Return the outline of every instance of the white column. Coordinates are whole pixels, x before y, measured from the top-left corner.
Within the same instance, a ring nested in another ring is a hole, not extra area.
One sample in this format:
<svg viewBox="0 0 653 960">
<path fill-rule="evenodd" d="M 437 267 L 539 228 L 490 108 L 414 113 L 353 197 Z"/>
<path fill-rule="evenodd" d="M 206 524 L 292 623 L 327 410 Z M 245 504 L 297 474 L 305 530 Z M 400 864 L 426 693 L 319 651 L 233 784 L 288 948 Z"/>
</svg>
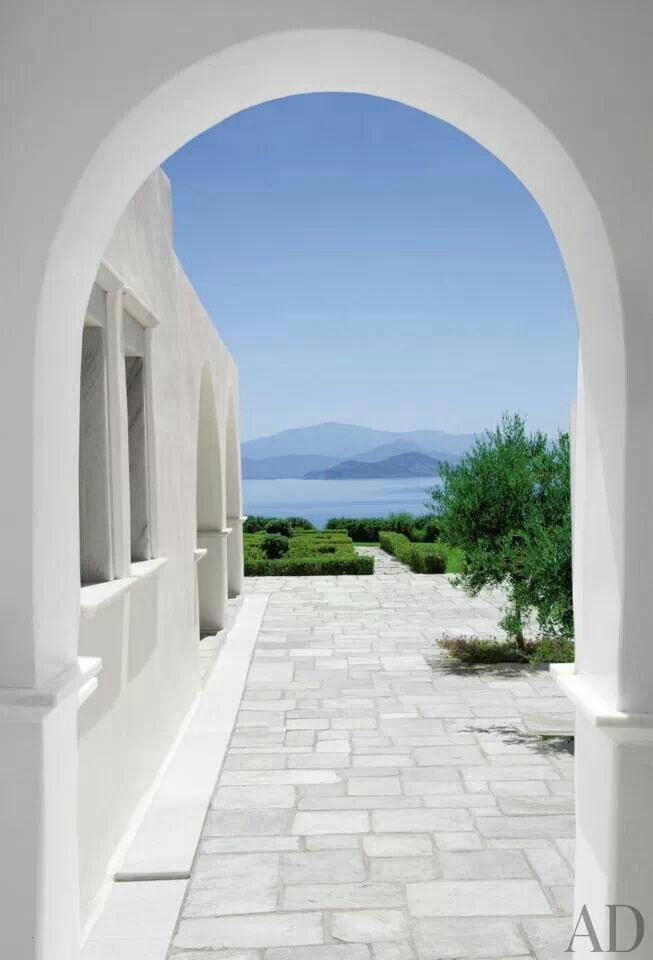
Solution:
<svg viewBox="0 0 653 960">
<path fill-rule="evenodd" d="M 228 553 L 227 540 L 231 532 L 230 527 L 219 530 L 197 530 L 197 546 L 207 551 L 198 567 L 199 617 L 200 630 L 213 630 L 217 631 L 227 626 L 228 572 Z"/>
<path fill-rule="evenodd" d="M 228 539 L 228 595 L 230 599 L 242 594 L 244 573 L 243 524 L 247 518 L 246 516 L 227 517 L 227 523 L 231 530 Z"/>
<path fill-rule="evenodd" d="M 76 960 L 79 956 L 79 902 L 77 846 L 78 759 L 77 744 L 77 706 L 94 688 L 101 661 L 94 659 L 81 659 L 70 670 L 37 688 L 0 688 L 0 768 L 5 772 L 3 788 L 0 792 L 0 845 L 3 867 L 0 873 L 0 956 L 25 960 Z"/>
<path fill-rule="evenodd" d="M 117 578 L 130 576 L 131 561 L 129 455 L 127 426 L 128 420 L 125 363 L 123 344 L 124 331 L 123 312 L 123 288 L 119 286 L 107 293 L 107 350 L 109 429 L 112 511 L 114 542 L 114 571 Z"/>
<path fill-rule="evenodd" d="M 581 919 L 573 944 L 574 956 L 620 957 L 633 945 L 636 931 L 632 907 L 644 917 L 645 935 L 642 944 L 626 954 L 634 960 L 649 960 L 653 954 L 653 706 L 642 693 L 653 674 L 653 637 L 645 647 L 640 642 L 643 623 L 635 630 L 637 609 L 644 618 L 648 599 L 626 590 L 630 564 L 637 555 L 646 567 L 646 550 L 638 552 L 636 524 L 625 522 L 630 510 L 642 513 L 640 537 L 647 538 L 645 513 L 652 511 L 651 496 L 616 504 L 608 499 L 605 471 L 612 466 L 601 457 L 598 426 L 593 403 L 579 362 L 579 386 L 573 445 L 574 591 L 576 663 L 553 668 L 560 684 L 576 705 L 576 804 L 577 826 L 575 907 L 574 926 L 585 907 L 594 927 L 595 941 Z M 616 909 L 616 942 L 611 942 L 609 905 L 625 905 Z M 629 473 L 639 468 L 633 459 Z"/>
</svg>

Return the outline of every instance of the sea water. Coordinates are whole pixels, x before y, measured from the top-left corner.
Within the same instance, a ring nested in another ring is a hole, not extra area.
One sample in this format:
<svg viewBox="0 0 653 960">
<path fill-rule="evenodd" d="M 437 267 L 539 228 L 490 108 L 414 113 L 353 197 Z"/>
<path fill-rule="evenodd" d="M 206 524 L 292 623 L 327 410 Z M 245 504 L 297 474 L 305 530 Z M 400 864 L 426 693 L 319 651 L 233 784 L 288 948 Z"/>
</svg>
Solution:
<svg viewBox="0 0 653 960">
<path fill-rule="evenodd" d="M 407 511 L 416 514 L 427 513 L 428 491 L 437 481 L 428 477 L 401 479 L 327 480 L 283 479 L 272 480 L 254 479 L 244 480 L 244 513 L 249 514 L 260 514 L 268 516 L 303 516 L 318 526 L 322 526 L 330 517 L 339 516 L 361 517 L 370 516 L 383 516 L 395 512 Z"/>
</svg>

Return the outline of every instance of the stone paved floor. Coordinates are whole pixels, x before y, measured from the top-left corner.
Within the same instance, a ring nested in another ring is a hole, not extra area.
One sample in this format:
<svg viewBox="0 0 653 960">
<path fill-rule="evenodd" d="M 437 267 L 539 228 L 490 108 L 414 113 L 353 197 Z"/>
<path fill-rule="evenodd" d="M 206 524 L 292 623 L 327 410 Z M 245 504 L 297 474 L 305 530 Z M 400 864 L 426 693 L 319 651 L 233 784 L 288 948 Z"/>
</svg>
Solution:
<svg viewBox="0 0 653 960">
<path fill-rule="evenodd" d="M 418 576 L 386 557 L 374 577 L 264 578 L 247 581 L 247 591 L 271 594 L 230 747 L 207 820 L 170 956 L 177 960 L 482 960 L 562 960 L 569 938 L 573 851 L 573 763 L 567 739 L 551 735 L 571 730 L 572 713 L 546 672 L 512 668 L 486 668 L 476 673 L 447 668 L 433 641 L 447 632 L 496 633 L 497 596 L 469 599 L 444 576 Z"/>
</svg>

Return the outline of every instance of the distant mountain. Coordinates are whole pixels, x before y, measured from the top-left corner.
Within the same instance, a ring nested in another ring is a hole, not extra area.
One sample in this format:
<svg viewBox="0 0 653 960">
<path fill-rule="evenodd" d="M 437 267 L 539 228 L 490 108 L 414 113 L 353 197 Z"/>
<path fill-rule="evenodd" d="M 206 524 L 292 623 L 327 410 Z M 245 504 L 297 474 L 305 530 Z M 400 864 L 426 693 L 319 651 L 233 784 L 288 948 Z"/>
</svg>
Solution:
<svg viewBox="0 0 653 960">
<path fill-rule="evenodd" d="M 430 477 L 435 479 L 438 471 L 439 461 L 425 454 L 413 451 L 392 456 L 381 461 L 367 462 L 356 460 L 345 460 L 327 469 L 308 472 L 304 479 L 327 479 L 336 480 L 359 479 L 389 479 L 411 477 Z"/>
<path fill-rule="evenodd" d="M 376 448 L 399 441 L 405 441 L 409 447 L 396 452 L 408 452 L 418 450 L 435 451 L 451 455 L 461 455 L 473 444 L 476 434 L 451 434 L 435 430 L 422 430 L 406 432 L 393 432 L 334 422 L 329 422 L 308 427 L 285 430 L 271 436 L 247 441 L 242 446 L 242 452 L 245 457 L 257 460 L 292 455 L 316 455 L 330 457 L 337 460 L 353 459 L 369 453 Z"/>
<path fill-rule="evenodd" d="M 301 455 L 300 454 L 265 458 L 260 460 L 245 456 L 242 459 L 242 474 L 244 479 L 275 479 L 302 478 L 307 472 L 317 470 L 324 470 L 340 462 L 340 458 L 307 454 Z"/>
<path fill-rule="evenodd" d="M 429 446 L 423 447 L 414 442 L 401 439 L 384 444 L 369 451 L 358 454 L 348 459 L 369 463 L 378 462 L 403 453 L 421 453 L 440 461 L 443 460 L 447 462 L 454 463 L 458 461 L 460 457 Z"/>
</svg>

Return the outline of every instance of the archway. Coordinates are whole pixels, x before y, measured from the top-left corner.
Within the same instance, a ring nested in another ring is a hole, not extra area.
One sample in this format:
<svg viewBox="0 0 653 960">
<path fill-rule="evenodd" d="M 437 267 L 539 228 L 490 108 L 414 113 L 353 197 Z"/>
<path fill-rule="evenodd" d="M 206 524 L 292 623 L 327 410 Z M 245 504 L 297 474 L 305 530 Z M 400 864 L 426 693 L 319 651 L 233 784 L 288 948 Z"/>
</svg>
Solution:
<svg viewBox="0 0 653 960">
<path fill-rule="evenodd" d="M 226 625 L 227 578 L 225 519 L 225 504 L 221 455 L 215 395 L 209 366 L 206 362 L 202 370 L 199 401 L 197 450 L 197 480 L 196 497 L 197 553 L 198 625 L 200 637 L 216 633 Z"/>
<path fill-rule="evenodd" d="M 249 10 L 231 24 L 218 3 L 214 22 L 199 12 L 182 44 L 177 23 L 164 17 L 153 41 L 151 16 L 132 35 L 156 46 L 160 30 L 168 31 L 157 49 L 167 62 L 163 72 L 136 69 L 108 95 L 103 113 L 89 83 L 89 137 L 56 150 L 48 210 L 16 209 L 16 256 L 31 250 L 23 263 L 8 261 L 7 314 L 37 318 L 17 331 L 13 366 L 3 385 L 7 398 L 26 397 L 24 423 L 9 424 L 5 502 L 11 506 L 7 528 L 7 642 L 1 682 L 33 691 L 49 679 L 77 670 L 78 546 L 76 485 L 80 340 L 84 310 L 98 262 L 121 211 L 151 170 L 189 139 L 233 112 L 270 98 L 323 90 L 369 93 L 398 100 L 449 121 L 490 149 L 525 183 L 548 217 L 569 271 L 580 329 L 582 358 L 576 443 L 578 499 L 575 508 L 578 701 L 589 716 L 626 717 L 625 727 L 650 714 L 651 676 L 645 669 L 651 613 L 653 453 L 640 442 L 650 431 L 651 383 L 648 315 L 650 236 L 646 183 L 635 160 L 621 157 L 626 139 L 608 129 L 602 147 L 591 139 L 591 97 L 601 96 L 585 74 L 589 100 L 570 101 L 571 78 L 546 45 L 558 36 L 542 39 L 541 57 L 532 59 L 511 21 L 501 44 L 489 44 L 470 27 L 467 9 L 442 18 L 410 8 L 403 17 L 336 3 L 328 20 L 343 29 L 316 29 L 313 17 L 284 5 L 280 16 Z M 69 957 L 75 935 L 74 864 L 62 875 L 54 866 L 75 836 L 74 773 L 64 778 L 48 778 L 37 800 L 29 794 L 32 823 L 25 825 L 8 811 L 4 831 L 45 875 L 35 896 L 30 877 L 1 890 L 7 910 L 17 909 L 16 937 L 30 943 L 35 926 L 54 957 Z M 616 816 L 612 800 L 594 816 L 588 815 L 583 840 L 587 866 L 580 881 L 600 904 L 615 896 L 629 903 L 629 889 L 610 878 L 615 835 L 598 844 Z M 41 770 L 50 756 L 74 756 L 75 715 L 71 705 L 41 737 L 32 737 L 26 762 Z M 602 760 L 591 723 L 584 733 L 587 810 Z M 88 21 L 111 53 L 112 32 L 99 28 L 90 12 Z M 526 37 L 539 26 L 527 11 L 525 23 L 514 17 Z M 58 936 L 33 915 L 58 918 Z M 46 821 L 43 808 L 51 812 L 47 837 L 32 827 Z M 29 194 L 28 182 L 16 193 L 19 206 Z M 94 55 L 93 43 L 80 42 L 84 56 Z M 548 76 L 555 76 L 555 90 L 546 86 Z"/>
</svg>

